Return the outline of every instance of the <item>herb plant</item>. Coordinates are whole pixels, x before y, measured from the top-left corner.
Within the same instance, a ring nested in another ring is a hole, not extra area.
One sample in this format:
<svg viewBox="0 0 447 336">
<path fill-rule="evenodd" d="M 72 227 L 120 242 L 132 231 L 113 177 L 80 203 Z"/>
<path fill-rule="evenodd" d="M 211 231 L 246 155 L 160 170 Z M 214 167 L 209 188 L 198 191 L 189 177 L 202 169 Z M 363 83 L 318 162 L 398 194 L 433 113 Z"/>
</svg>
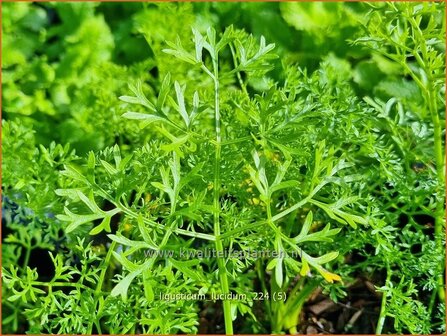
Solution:
<svg viewBox="0 0 447 336">
<path fill-rule="evenodd" d="M 445 330 L 445 221 L 444 100 L 445 80 L 445 19 L 443 3 L 344 4 L 296 3 L 266 4 L 139 4 L 73 3 L 38 5 L 9 3 L 4 6 L 5 56 L 2 63 L 4 99 L 2 182 L 3 232 L 3 328 L 6 333 L 118 334 L 233 333 L 307 333 L 310 319 L 324 321 L 313 305 L 320 298 L 348 308 L 358 282 L 371 284 L 373 308 L 364 301 L 346 324 L 321 331 L 344 333 L 437 333 Z M 11 44 L 13 24 L 26 36 L 25 46 Z M 239 7 L 240 24 L 231 25 L 231 11 Z M 319 55 L 317 61 L 298 55 L 311 49 Z M 261 13 L 267 20 L 264 27 L 250 19 Z M 325 35 L 325 29 L 334 29 L 340 17 L 345 21 L 333 34 Z M 340 41 L 344 48 L 327 50 L 332 41 Z M 47 269 L 36 261 L 36 257 L 46 259 Z M 119 8 L 130 18 L 115 17 Z M 145 53 L 134 51 L 147 42 Z M 275 29 L 292 38 L 286 41 Z M 52 124 L 60 132 L 51 136 Z M 52 14 L 60 20 L 48 23 Z"/>
</svg>

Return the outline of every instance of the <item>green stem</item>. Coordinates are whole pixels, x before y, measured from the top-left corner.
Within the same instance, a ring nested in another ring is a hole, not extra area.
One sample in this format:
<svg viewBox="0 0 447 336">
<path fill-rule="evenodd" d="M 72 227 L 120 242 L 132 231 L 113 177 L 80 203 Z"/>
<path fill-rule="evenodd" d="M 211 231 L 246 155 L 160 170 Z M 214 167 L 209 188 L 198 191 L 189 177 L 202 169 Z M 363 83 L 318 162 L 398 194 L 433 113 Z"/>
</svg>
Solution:
<svg viewBox="0 0 447 336">
<path fill-rule="evenodd" d="M 31 245 L 27 245 L 26 247 L 25 245 L 26 251 L 26 252 L 23 265 L 23 271 L 25 274 L 26 270 L 26 269 L 28 265 L 31 252 L 32 248 Z"/>
<path fill-rule="evenodd" d="M 314 190 L 305 198 L 299 202 L 295 204 L 286 210 L 283 211 L 279 213 L 272 217 L 272 222 L 275 222 L 292 212 L 296 210 L 304 205 L 309 202 L 315 193 L 315 190 Z"/>
<path fill-rule="evenodd" d="M 318 287 L 319 283 L 318 281 L 312 280 L 303 286 L 304 278 L 301 278 L 289 295 L 284 309 L 285 313 L 281 318 L 280 323 L 283 327 L 283 328 L 296 330 L 298 319 L 304 304 L 308 298 L 314 291 Z"/>
<path fill-rule="evenodd" d="M 215 97 L 215 125 L 216 137 L 215 150 L 214 173 L 214 190 L 213 195 L 214 217 L 213 215 L 214 223 L 215 246 L 217 253 L 217 260 L 219 271 L 219 277 L 221 285 L 221 291 L 225 296 L 230 293 L 226 267 L 225 262 L 223 244 L 220 236 L 221 232 L 220 223 L 220 175 L 221 153 L 221 128 L 219 102 L 219 89 L 218 66 L 218 56 L 216 54 L 213 60 L 214 73 L 213 77 L 214 81 Z M 225 325 L 225 331 L 227 335 L 233 335 L 233 327 L 231 313 L 231 302 L 227 299 L 223 299 L 223 306 Z"/>
<path fill-rule="evenodd" d="M 271 303 L 272 317 L 271 321 L 272 331 L 273 334 L 280 334 L 282 330 L 282 326 L 280 324 L 281 315 L 282 311 L 282 302 L 280 301 L 273 300 L 274 293 L 276 293 L 279 291 L 279 287 L 276 281 L 274 276 L 273 275 L 270 279 L 271 295 Z"/>
<path fill-rule="evenodd" d="M 116 243 L 117 242 L 113 241 L 112 242 L 107 253 L 104 263 L 97 286 L 95 290 L 95 297 L 99 295 L 99 294 L 102 289 L 102 287 L 105 277 L 110 261 L 112 254 L 112 253 L 115 249 L 116 245 Z"/>
<path fill-rule="evenodd" d="M 435 240 L 438 252 L 444 254 L 444 251 L 442 237 L 444 233 L 444 189 L 445 183 L 444 160 L 442 140 L 442 129 L 437 109 L 436 98 L 433 88 L 432 82 L 430 82 L 429 91 L 430 107 L 434 130 L 434 146 L 436 162 L 436 169 L 438 181 L 437 192 L 437 199 L 435 221 Z M 441 302 L 445 302 L 444 273 L 444 262 L 439 265 L 437 280 L 438 286 L 438 295 Z"/>
<path fill-rule="evenodd" d="M 289 295 L 288 296 L 288 300 L 286 301 L 290 302 L 288 301 L 295 296 L 299 289 L 303 286 L 305 278 L 302 275 L 299 280 L 297 282 L 293 289 L 291 290 Z"/>
<path fill-rule="evenodd" d="M 102 333 L 101 327 L 99 321 L 95 321 L 95 323 L 98 333 L 98 335 L 101 335 Z"/>
<path fill-rule="evenodd" d="M 99 301 L 99 297 L 101 292 L 105 277 L 107 270 L 109 266 L 112 253 L 115 249 L 116 243 L 117 242 L 113 241 L 110 246 L 103 264 L 97 286 L 94 293 L 94 298 L 95 302 L 93 308 L 94 306 L 95 312 L 95 318 L 91 318 L 89 322 L 87 335 L 88 334 L 92 334 L 93 324 L 98 325 L 99 323 L 98 317 L 97 317 L 100 312 L 96 311 L 97 307 Z M 100 330 L 97 331 L 100 333 Z"/>
<path fill-rule="evenodd" d="M 275 297 L 276 293 L 280 291 L 281 289 L 277 283 L 275 278 L 273 275 L 270 280 L 271 294 L 271 303 L 270 301 L 271 309 L 271 315 L 272 333 L 280 333 L 282 328 L 279 322 L 281 318 L 282 309 L 281 309 L 283 305 L 281 301 L 275 301 L 273 298 Z M 265 200 L 267 216 L 267 222 L 270 226 L 274 226 L 272 219 L 271 204 L 270 197 L 266 200 Z M 279 234 L 276 230 L 274 234 Z"/>
<path fill-rule="evenodd" d="M 435 291 L 433 291 L 431 295 L 428 307 L 428 310 L 427 314 L 428 316 L 432 316 L 432 314 L 434 306 L 436 300 L 437 292 Z"/>
<path fill-rule="evenodd" d="M 268 293 L 267 285 L 266 287 L 265 270 L 262 262 L 259 258 L 257 261 L 256 259 L 256 266 L 258 274 L 259 279 L 261 283 L 261 287 L 264 294 Z M 272 315 L 271 308 L 269 300 L 263 300 L 266 308 L 267 314 L 268 315 L 270 320 L 272 319 Z"/>
<path fill-rule="evenodd" d="M 382 334 L 382 332 L 387 313 L 386 309 L 387 297 L 387 293 L 383 292 L 381 304 L 381 308 L 379 317 L 376 329 L 376 335 L 378 335 Z M 386 287 L 390 281 L 391 272 L 388 265 L 387 266 L 387 275 L 385 283 Z"/>
<path fill-rule="evenodd" d="M 289 328 L 289 332 L 292 336 L 293 335 L 299 334 L 298 333 L 296 326 L 292 326 L 294 327 Z"/>
</svg>

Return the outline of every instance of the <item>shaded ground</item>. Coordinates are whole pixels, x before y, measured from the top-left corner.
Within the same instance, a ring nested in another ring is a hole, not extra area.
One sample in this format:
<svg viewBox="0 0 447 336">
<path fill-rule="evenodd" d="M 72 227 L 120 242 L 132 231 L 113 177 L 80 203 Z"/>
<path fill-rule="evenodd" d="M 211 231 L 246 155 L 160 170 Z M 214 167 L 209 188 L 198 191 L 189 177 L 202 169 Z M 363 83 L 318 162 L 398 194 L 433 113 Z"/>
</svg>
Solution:
<svg viewBox="0 0 447 336">
<path fill-rule="evenodd" d="M 323 294 L 321 288 L 318 288 L 311 296 L 304 306 L 300 317 L 300 321 L 297 329 L 299 334 L 374 334 L 380 310 L 381 298 L 380 293 L 376 293 L 374 286 L 369 280 L 358 278 L 352 285 L 347 288 L 347 296 L 343 299 L 336 303 L 327 296 Z M 224 319 L 220 303 L 206 302 L 200 314 L 200 319 L 199 334 L 224 334 Z M 245 334 L 250 332 L 244 330 L 244 318 L 242 317 L 234 321 L 235 333 Z M 254 308 L 254 312 L 258 320 L 262 318 L 264 308 L 261 300 L 257 302 Z M 272 330 L 264 330 L 260 333 L 270 333 Z"/>
</svg>

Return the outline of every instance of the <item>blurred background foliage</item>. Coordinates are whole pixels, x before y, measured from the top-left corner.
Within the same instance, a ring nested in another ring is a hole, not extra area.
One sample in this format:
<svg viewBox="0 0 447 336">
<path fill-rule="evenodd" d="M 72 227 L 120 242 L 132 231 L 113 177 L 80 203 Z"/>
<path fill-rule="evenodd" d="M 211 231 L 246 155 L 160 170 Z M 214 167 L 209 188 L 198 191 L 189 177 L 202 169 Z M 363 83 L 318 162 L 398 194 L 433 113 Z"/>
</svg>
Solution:
<svg viewBox="0 0 447 336">
<path fill-rule="evenodd" d="M 380 289 L 390 294 L 389 311 L 394 314 L 395 326 L 387 325 L 385 331 L 426 333 L 444 330 L 445 306 L 431 293 L 435 287 L 435 269 L 446 261 L 440 253 L 434 254 L 433 213 L 436 202 L 433 197 L 439 184 L 433 166 L 433 129 L 422 91 L 401 65 L 378 51 L 388 47 L 373 38 L 387 32 L 387 16 L 397 15 L 382 4 L 330 2 L 200 3 L 118 3 L 70 2 L 32 3 L 3 3 L 2 23 L 3 39 L 2 47 L 3 203 L 3 222 L 8 223 L 4 231 L 3 265 L 35 265 L 23 251 L 41 250 L 49 265 L 48 251 L 57 251 L 64 243 L 64 226 L 54 216 L 63 212 L 64 200 L 55 196 L 54 190 L 69 186 L 71 182 L 59 173 L 67 163 L 83 165 L 90 150 L 112 157 L 110 147 L 117 144 L 122 153 L 136 152 L 142 163 L 138 168 L 148 176 L 157 158 L 147 142 L 156 136 L 149 127 L 142 131 L 138 123 L 125 121 L 121 116 L 128 106 L 117 98 L 129 94 L 129 85 L 141 80 L 147 97 L 155 97 L 167 72 L 180 83 L 187 83 L 185 98 L 197 90 L 203 103 L 211 102 L 209 78 L 198 68 L 182 62 L 163 52 L 167 41 L 181 40 L 186 50 L 193 50 L 191 26 L 203 33 L 211 26 L 220 34 L 230 25 L 276 45 L 275 68 L 263 78 L 247 78 L 250 98 L 263 93 L 273 83 L 297 90 L 297 110 L 308 108 L 321 122 L 296 126 L 297 130 L 309 136 L 293 140 L 310 147 L 324 136 L 356 164 L 355 171 L 368 179 L 358 182 L 356 189 L 364 205 L 355 210 L 374 209 L 372 216 L 383 217 L 360 232 L 344 229 L 341 237 L 333 244 L 346 259 L 341 258 L 336 267 L 344 279 L 357 279 L 359 274 L 377 275 L 374 284 L 383 285 L 385 267 L 393 267 L 392 287 Z M 222 84 L 229 98 L 223 101 L 223 110 L 239 124 L 248 124 L 249 119 L 243 110 L 230 104 L 238 98 L 232 78 L 221 78 Z M 22 309 L 7 301 L 4 306 L 8 318 L 3 322 L 9 332 L 27 332 L 16 323 L 23 323 Z M 123 321 L 134 316 L 114 318 L 131 308 L 116 299 L 110 306 L 111 323 L 116 323 L 116 333 L 126 332 Z M 422 25 L 430 18 L 445 33 L 445 9 L 441 6 L 427 9 Z M 339 284 L 323 286 L 324 293 L 334 300 L 346 297 L 346 288 Z M 222 56 L 222 67 L 231 68 L 232 56 L 229 52 Z M 271 332 L 258 326 L 246 326 L 246 332 Z M 445 56 L 445 46 L 433 37 L 436 50 Z M 439 104 L 441 124 L 445 124 L 445 109 Z M 363 36 L 370 36 L 368 48 L 359 42 Z M 326 247 L 315 243 L 314 250 L 321 254 Z M 437 86 L 438 92 L 445 91 L 445 82 Z M 76 250 L 73 240 L 64 247 Z M 373 8 L 379 16 L 368 15 Z M 42 331 L 36 322 L 35 333 Z M 432 316 L 433 323 L 427 322 L 427 316 Z M 360 333 L 366 330 L 345 330 Z M 78 330 L 64 329 L 67 333 Z M 179 331 L 174 328 L 165 332 Z"/>
</svg>

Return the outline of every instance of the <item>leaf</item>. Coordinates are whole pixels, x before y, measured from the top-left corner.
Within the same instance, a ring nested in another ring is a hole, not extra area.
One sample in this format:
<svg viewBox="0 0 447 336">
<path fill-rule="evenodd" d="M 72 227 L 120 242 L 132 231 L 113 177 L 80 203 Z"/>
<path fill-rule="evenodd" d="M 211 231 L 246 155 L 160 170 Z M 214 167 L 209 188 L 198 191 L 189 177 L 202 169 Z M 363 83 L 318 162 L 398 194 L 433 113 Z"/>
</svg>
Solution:
<svg viewBox="0 0 447 336">
<path fill-rule="evenodd" d="M 150 270 L 148 269 L 143 272 L 143 281 L 144 291 L 146 299 L 148 302 L 152 302 L 154 299 L 154 294 L 152 286 L 150 280 Z"/>
<path fill-rule="evenodd" d="M 352 163 L 347 162 L 343 159 L 341 159 L 330 171 L 330 172 L 327 177 L 331 177 L 340 171 L 347 168 L 353 167 L 355 165 Z"/>
<path fill-rule="evenodd" d="M 302 236 L 298 236 L 292 239 L 296 244 L 308 241 L 333 242 L 333 239 L 329 237 L 331 237 L 339 233 L 341 230 L 340 228 L 332 229 L 330 229 L 330 224 L 327 224 L 323 230 Z"/>
<path fill-rule="evenodd" d="M 65 231 L 68 233 L 71 232 L 81 225 L 104 217 L 104 214 L 79 215 L 72 213 L 69 209 L 65 207 L 64 210 L 66 214 L 67 215 L 57 215 L 56 217 L 62 221 L 65 221 L 70 222 Z"/>
<path fill-rule="evenodd" d="M 199 95 L 197 91 L 195 91 L 193 97 L 193 108 L 189 117 L 190 119 L 190 123 L 192 123 L 199 111 L 200 100 L 199 99 Z"/>
<path fill-rule="evenodd" d="M 304 257 L 302 260 L 302 267 L 300 273 L 301 276 L 307 276 L 309 274 L 310 270 L 309 264 L 308 263 L 306 259 Z"/>
<path fill-rule="evenodd" d="M 192 181 L 203 176 L 198 173 L 201 171 L 205 164 L 204 162 L 200 162 L 187 174 L 180 179 L 179 184 L 179 190 L 181 190 L 181 189 Z"/>
<path fill-rule="evenodd" d="M 136 97 L 132 96 L 120 96 L 119 98 L 120 100 L 130 104 L 140 104 L 140 100 Z"/>
<path fill-rule="evenodd" d="M 217 50 L 215 47 L 216 47 L 216 31 L 214 28 L 210 27 L 207 30 L 207 35 L 208 43 L 204 43 L 204 46 L 206 50 L 210 53 L 212 59 L 216 59 L 218 51 Z"/>
<path fill-rule="evenodd" d="M 96 165 L 96 161 L 94 152 L 90 150 L 87 163 L 87 166 L 89 170 L 93 170 L 94 169 Z"/>
<path fill-rule="evenodd" d="M 65 170 L 61 172 L 62 174 L 63 175 L 71 178 L 74 180 L 80 181 L 81 182 L 87 184 L 88 182 L 86 178 L 74 165 L 73 165 L 68 164 L 64 165 Z"/>
<path fill-rule="evenodd" d="M 278 259 L 276 258 L 272 259 L 267 265 L 266 269 L 267 271 L 271 271 L 274 267 L 275 268 L 278 261 Z"/>
<path fill-rule="evenodd" d="M 284 181 L 270 187 L 270 193 L 272 194 L 277 191 L 282 189 L 293 188 L 297 187 L 299 184 L 299 182 L 295 180 L 291 180 L 287 181 Z"/>
<path fill-rule="evenodd" d="M 121 155 L 120 148 L 116 143 L 115 146 L 113 148 L 113 154 L 116 168 L 119 170 L 120 165 L 122 157 L 121 159 Z"/>
<path fill-rule="evenodd" d="M 329 262 L 337 258 L 339 254 L 339 252 L 331 252 L 322 256 L 313 258 L 313 260 L 319 264 L 324 264 Z"/>
<path fill-rule="evenodd" d="M 152 246 L 157 246 L 157 245 L 152 239 L 149 234 L 148 230 L 145 225 L 144 222 L 143 218 L 141 214 L 139 214 L 137 220 L 139 230 L 142 236 L 144 241 L 148 244 Z"/>
<path fill-rule="evenodd" d="M 285 265 L 289 267 L 293 272 L 293 273 L 298 274 L 300 273 L 301 265 L 299 262 L 291 258 L 292 257 L 287 256 L 284 260 Z"/>
<path fill-rule="evenodd" d="M 281 288 L 283 283 L 283 260 L 282 258 L 278 258 L 278 262 L 276 263 L 275 272 L 275 280 L 279 287 Z"/>
<path fill-rule="evenodd" d="M 312 211 L 309 211 L 307 215 L 302 228 L 299 235 L 294 238 L 293 240 L 296 242 L 297 242 L 304 238 L 308 233 L 313 222 L 313 215 Z"/>
<path fill-rule="evenodd" d="M 176 42 L 175 44 L 169 41 L 165 42 L 173 49 L 163 49 L 162 52 L 172 55 L 186 62 L 194 65 L 198 63 L 195 57 L 186 51 L 182 46 L 181 41 L 179 36 L 177 36 Z"/>
<path fill-rule="evenodd" d="M 173 189 L 177 189 L 180 183 L 181 178 L 180 167 L 179 157 L 174 154 L 174 158 L 170 160 L 169 161 L 169 165 L 170 169 L 173 179 Z M 164 183 L 168 185 L 169 176 L 168 178 L 167 172 L 165 176 L 163 179 Z M 161 170 L 162 174 L 164 173 Z"/>
<path fill-rule="evenodd" d="M 111 234 L 107 236 L 112 240 L 122 245 L 132 247 L 133 249 L 150 248 L 148 249 L 158 250 L 157 246 L 140 241 L 134 241 L 129 239 L 125 237 L 120 233 L 115 234 L 117 235 Z"/>
<path fill-rule="evenodd" d="M 197 63 L 193 56 L 183 50 L 167 49 L 165 49 L 161 50 L 165 53 L 170 54 L 176 57 L 177 58 L 182 60 L 186 62 L 194 65 Z"/>
<path fill-rule="evenodd" d="M 133 263 L 126 257 L 121 254 L 117 253 L 118 252 L 112 251 L 113 255 L 120 264 L 127 270 L 131 272 L 138 270 L 140 266 Z"/>
<path fill-rule="evenodd" d="M 22 298 L 23 294 L 21 293 L 17 294 L 15 294 L 9 297 L 8 296 L 8 301 L 12 302 L 16 301 L 21 298 Z"/>
<path fill-rule="evenodd" d="M 227 45 L 234 41 L 236 37 L 235 35 L 236 35 L 232 24 L 225 29 L 225 30 L 220 40 L 216 45 L 215 48 L 216 52 L 218 52 Z"/>
<path fill-rule="evenodd" d="M 71 200 L 76 202 L 79 201 L 79 197 L 78 193 L 79 189 L 56 189 L 55 192 L 55 194 L 62 197 L 66 197 L 71 199 Z"/>
<path fill-rule="evenodd" d="M 331 283 L 333 283 L 333 281 L 341 281 L 341 277 L 338 275 L 330 272 L 323 268 L 320 264 L 322 260 L 332 260 L 338 256 L 338 252 L 332 252 L 320 257 L 322 259 L 310 257 L 309 255 L 305 254 L 303 254 L 303 263 L 305 259 L 311 266 L 312 266 L 323 276 L 325 280 Z"/>
<path fill-rule="evenodd" d="M 171 82 L 171 75 L 169 71 L 165 76 L 162 82 L 159 93 L 156 106 L 158 111 L 162 112 L 164 104 L 166 100 L 167 95 L 169 94 Z"/>
<path fill-rule="evenodd" d="M 176 152 L 181 157 L 183 157 L 183 154 L 180 148 L 183 145 L 187 143 L 191 136 L 190 134 L 186 134 L 186 135 L 176 138 L 178 137 L 173 137 L 171 143 L 162 145 L 161 146 L 162 149 L 167 152 Z"/>
<path fill-rule="evenodd" d="M 333 212 L 341 218 L 343 218 L 352 228 L 356 229 L 357 227 L 357 223 L 363 224 L 367 224 L 367 221 L 361 217 L 356 215 L 349 214 L 343 211 L 336 209 Z"/>
<path fill-rule="evenodd" d="M 324 269 L 318 269 L 319 273 L 324 277 L 324 279 L 330 283 L 332 283 L 335 281 L 340 281 L 342 280 L 340 276 L 336 274 L 330 272 Z"/>
<path fill-rule="evenodd" d="M 126 155 L 121 161 L 118 167 L 116 168 L 120 171 L 124 171 L 128 163 L 129 163 L 133 156 L 133 154 L 128 154 L 130 155 Z"/>
<path fill-rule="evenodd" d="M 194 28 L 192 28 L 193 36 L 194 34 L 195 53 L 195 57 L 197 62 L 202 62 L 202 51 L 204 43 L 204 39 L 200 32 Z"/>
<path fill-rule="evenodd" d="M 127 112 L 122 115 L 125 118 L 135 120 L 143 120 L 147 123 L 151 123 L 159 121 L 167 121 L 166 118 L 155 115 L 142 113 L 136 112 Z"/>
<path fill-rule="evenodd" d="M 184 121 L 186 126 L 189 127 L 190 122 L 189 117 L 186 110 L 184 98 L 184 87 L 181 87 L 179 83 L 176 80 L 174 84 L 178 104 L 179 112 L 181 115 Z"/>
<path fill-rule="evenodd" d="M 135 97 L 125 96 L 121 96 L 120 99 L 121 100 L 131 104 L 138 104 L 142 105 L 146 107 L 153 112 L 157 112 L 155 107 L 146 97 L 143 91 L 142 87 L 142 83 L 139 79 L 134 87 L 134 85 L 129 85 L 129 89 L 134 93 Z"/>
<path fill-rule="evenodd" d="M 343 224 L 349 223 L 348 224 L 355 229 L 357 228 L 357 223 L 367 225 L 367 220 L 359 216 L 348 213 L 339 209 L 339 207 L 344 206 L 344 205 L 352 202 L 352 198 L 347 199 L 341 199 L 334 203 L 329 205 L 312 199 L 308 201 L 316 205 L 322 209 L 327 213 L 329 217 Z"/>
<path fill-rule="evenodd" d="M 102 214 L 104 213 L 97 205 L 94 199 L 93 191 L 90 191 L 89 196 L 88 198 L 82 191 L 78 190 L 77 189 L 77 193 L 80 200 L 87 205 L 87 206 L 93 213 L 98 214 Z"/>
<path fill-rule="evenodd" d="M 111 218 L 110 216 L 106 216 L 101 223 L 101 224 L 92 229 L 89 233 L 90 235 L 94 235 L 98 234 L 104 230 L 107 232 L 111 232 L 111 229 L 110 224 Z"/>
<path fill-rule="evenodd" d="M 128 289 L 130 285 L 134 278 L 140 274 L 143 270 L 141 267 L 140 269 L 133 271 L 126 276 L 112 289 L 111 294 L 112 297 L 117 297 L 115 296 L 121 295 L 123 301 L 127 301 L 127 295 Z"/>
<path fill-rule="evenodd" d="M 119 171 L 114 167 L 106 161 L 102 160 L 100 160 L 100 161 L 102 165 L 110 175 L 114 175 L 118 174 Z"/>
<path fill-rule="evenodd" d="M 237 39 L 237 49 L 240 54 L 240 63 L 236 70 L 237 71 L 261 71 L 265 72 L 270 71 L 274 67 L 267 61 L 270 59 L 277 58 L 277 55 L 272 54 L 268 55 L 268 53 L 274 49 L 275 45 L 274 43 L 267 45 L 264 36 L 261 36 L 259 50 L 251 58 L 247 59 L 247 51 Z"/>
<path fill-rule="evenodd" d="M 159 182 L 151 182 L 152 185 L 158 189 L 162 191 L 168 193 L 166 194 L 171 194 L 173 193 L 173 189 L 170 187 L 163 184 Z"/>
<path fill-rule="evenodd" d="M 267 194 L 269 187 L 268 181 L 266 175 L 264 165 L 265 167 L 265 161 L 264 157 L 260 157 L 257 151 L 253 151 L 252 154 L 256 169 L 256 170 L 249 165 L 246 166 L 250 175 L 251 179 L 262 196 L 268 197 L 268 194 Z"/>
<path fill-rule="evenodd" d="M 186 276 L 196 281 L 206 281 L 201 273 L 200 274 L 197 270 L 193 270 L 190 266 L 194 266 L 199 264 L 200 262 L 198 259 L 186 261 L 180 261 L 170 258 L 169 259 L 170 263 L 181 272 Z"/>
<path fill-rule="evenodd" d="M 185 216 L 189 218 L 198 222 L 199 222 L 203 221 L 203 217 L 199 214 L 195 213 L 196 210 L 197 212 L 197 207 L 187 207 L 179 210 L 175 211 L 174 215 L 177 216 Z"/>
</svg>

